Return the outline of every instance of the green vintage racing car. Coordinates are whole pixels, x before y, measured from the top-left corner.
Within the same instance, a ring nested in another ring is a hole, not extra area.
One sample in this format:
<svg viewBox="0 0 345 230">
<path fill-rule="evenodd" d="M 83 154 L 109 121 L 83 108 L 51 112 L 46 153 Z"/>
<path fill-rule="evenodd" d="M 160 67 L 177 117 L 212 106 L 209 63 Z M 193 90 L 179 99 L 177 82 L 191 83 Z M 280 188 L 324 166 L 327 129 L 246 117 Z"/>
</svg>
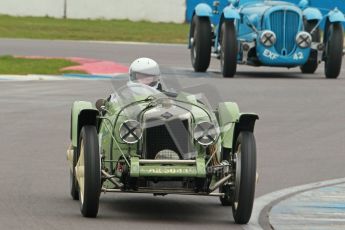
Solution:
<svg viewBox="0 0 345 230">
<path fill-rule="evenodd" d="M 225 206 L 232 206 L 233 216 L 236 223 L 244 224 L 249 221 L 252 210 L 257 176 L 256 169 L 256 148 L 255 139 L 253 134 L 255 122 L 258 118 L 257 114 L 249 113 L 240 113 L 238 105 L 232 102 L 221 102 L 214 111 L 203 94 L 177 93 L 168 92 L 137 83 L 131 83 L 119 88 L 110 98 L 97 100 L 95 107 L 91 102 L 77 101 L 73 103 L 71 118 L 71 145 L 67 152 L 67 156 L 70 169 L 70 190 L 72 198 L 80 201 L 82 215 L 86 217 L 96 217 L 98 213 L 100 194 L 113 192 L 130 193 L 150 193 L 156 195 L 178 194 L 185 195 L 215 196 L 220 198 L 221 204 Z"/>
</svg>

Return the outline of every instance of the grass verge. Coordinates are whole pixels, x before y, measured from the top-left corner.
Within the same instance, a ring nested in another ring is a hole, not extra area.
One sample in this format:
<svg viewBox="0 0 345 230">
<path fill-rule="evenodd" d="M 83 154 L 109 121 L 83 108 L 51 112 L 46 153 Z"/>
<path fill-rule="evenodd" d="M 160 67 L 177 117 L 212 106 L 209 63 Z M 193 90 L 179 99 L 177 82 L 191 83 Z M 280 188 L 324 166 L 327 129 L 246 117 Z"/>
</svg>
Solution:
<svg viewBox="0 0 345 230">
<path fill-rule="evenodd" d="M 15 17 L 3 15 L 0 15 L 0 37 L 7 38 L 20 38 L 43 39 L 87 40 L 121 41 L 153 42 L 162 43 L 186 43 L 189 25 L 185 24 L 166 23 L 136 22 L 131 22 L 127 20 L 86 20 L 64 19 L 58 19 L 46 17 Z"/>
<path fill-rule="evenodd" d="M 59 75 L 66 73 L 84 73 L 79 71 L 61 71 L 61 69 L 66 67 L 73 66 L 78 64 L 71 61 L 66 60 L 62 59 L 36 59 L 18 58 L 11 56 L 0 56 L 0 74 L 22 75 L 35 74 Z"/>
</svg>

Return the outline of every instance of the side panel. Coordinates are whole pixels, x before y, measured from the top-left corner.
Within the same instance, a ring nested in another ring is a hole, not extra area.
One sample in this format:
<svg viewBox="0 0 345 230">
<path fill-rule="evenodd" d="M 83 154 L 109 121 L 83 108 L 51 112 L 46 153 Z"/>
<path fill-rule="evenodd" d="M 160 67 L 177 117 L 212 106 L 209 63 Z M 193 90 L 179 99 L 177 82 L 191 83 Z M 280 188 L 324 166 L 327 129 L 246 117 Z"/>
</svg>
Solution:
<svg viewBox="0 0 345 230">
<path fill-rule="evenodd" d="M 235 125 L 236 122 L 238 122 L 240 115 L 239 108 L 237 104 L 232 102 L 223 102 L 225 103 L 220 103 L 218 108 L 219 118 L 219 123 L 221 131 L 222 145 L 223 147 L 228 148 L 232 148 L 233 142 L 233 137 Z"/>
</svg>

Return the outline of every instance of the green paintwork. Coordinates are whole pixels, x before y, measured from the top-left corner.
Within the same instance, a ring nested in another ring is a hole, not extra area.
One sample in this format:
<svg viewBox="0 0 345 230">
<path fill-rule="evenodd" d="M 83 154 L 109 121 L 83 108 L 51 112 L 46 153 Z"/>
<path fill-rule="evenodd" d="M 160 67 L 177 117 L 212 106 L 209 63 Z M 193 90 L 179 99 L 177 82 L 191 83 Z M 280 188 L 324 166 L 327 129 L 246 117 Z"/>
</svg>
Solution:
<svg viewBox="0 0 345 230">
<path fill-rule="evenodd" d="M 164 177 L 164 179 L 170 178 L 198 178 L 205 179 L 208 165 L 206 164 L 207 154 L 206 147 L 202 146 L 192 138 L 196 124 L 200 122 L 209 121 L 214 123 L 216 127 L 220 127 L 220 136 L 214 145 L 216 150 L 216 155 L 220 160 L 222 146 L 223 147 L 232 149 L 235 128 L 241 115 L 237 104 L 232 102 L 226 102 L 220 103 L 215 114 L 206 104 L 201 102 L 199 97 L 186 93 L 179 93 L 176 98 L 169 98 L 172 102 L 168 111 L 163 104 L 159 104 L 159 98 L 152 97 L 147 100 L 147 96 L 134 99 L 141 102 L 136 105 L 139 111 L 142 112 L 140 119 L 137 115 L 133 116 L 129 111 L 123 112 L 124 106 L 119 100 L 107 101 L 105 104 L 105 112 L 96 118 L 91 118 L 97 120 L 98 135 L 100 147 L 100 152 L 102 156 L 102 169 L 108 172 L 118 180 L 122 180 L 123 171 L 116 171 L 117 167 L 123 167 L 128 170 L 128 176 L 132 178 L 151 177 L 159 178 Z M 140 163 L 140 152 L 144 143 L 145 137 L 143 136 L 138 143 L 132 144 L 124 143 L 119 134 L 119 130 L 121 126 L 125 121 L 135 119 L 141 122 L 141 126 L 145 127 L 145 116 L 150 116 L 153 114 L 159 114 L 158 117 L 162 117 L 162 111 L 167 111 L 174 113 L 175 118 L 188 114 L 189 126 L 189 138 L 191 138 L 193 143 L 193 152 L 196 152 L 195 164 L 178 163 L 174 162 L 174 164 Z M 94 107 L 91 102 L 78 101 L 73 104 L 72 111 L 71 133 L 72 145 L 77 148 L 78 140 L 78 125 L 81 112 L 85 110 L 94 110 L 98 112 Z M 106 188 L 114 188 L 113 184 L 107 180 L 102 184 Z M 217 178 L 215 175 L 211 178 L 212 184 L 216 182 Z M 187 105 L 181 111 L 181 105 Z M 181 113 L 184 109 L 188 112 Z M 154 102 L 158 104 L 150 105 Z M 118 165 L 119 161 L 122 164 Z M 144 108 L 146 109 L 143 113 Z"/>
<path fill-rule="evenodd" d="M 85 109 L 94 109 L 94 108 L 91 102 L 81 101 L 77 101 L 73 103 L 72 110 L 72 120 L 71 124 L 72 144 L 74 147 L 77 147 L 78 141 L 78 120 L 80 112 Z"/>
<path fill-rule="evenodd" d="M 223 147 L 231 149 L 233 144 L 233 138 L 235 126 L 235 123 L 239 121 L 240 113 L 239 108 L 237 104 L 232 102 L 224 102 L 219 104 L 218 110 L 219 116 L 219 124 L 221 128 L 221 132 L 222 144 Z"/>
<path fill-rule="evenodd" d="M 205 159 L 202 157 L 197 157 L 195 165 L 182 164 L 169 165 L 165 165 L 153 163 L 142 165 L 139 164 L 139 157 L 131 157 L 131 162 L 130 173 L 131 177 L 196 177 L 203 178 L 206 176 Z"/>
</svg>

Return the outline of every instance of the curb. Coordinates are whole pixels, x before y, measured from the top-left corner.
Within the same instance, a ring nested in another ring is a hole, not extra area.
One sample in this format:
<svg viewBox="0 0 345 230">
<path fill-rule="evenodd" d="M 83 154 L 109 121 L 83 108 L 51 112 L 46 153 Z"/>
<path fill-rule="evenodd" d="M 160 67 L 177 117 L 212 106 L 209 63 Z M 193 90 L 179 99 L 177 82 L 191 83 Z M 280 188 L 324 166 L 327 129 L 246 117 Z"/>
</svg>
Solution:
<svg viewBox="0 0 345 230">
<path fill-rule="evenodd" d="M 345 178 L 341 178 L 339 179 L 329 180 L 325 181 L 308 184 L 284 189 L 264 195 L 260 197 L 255 199 L 253 211 L 251 220 L 248 225 L 242 226 L 243 229 L 248 230 L 263 230 L 263 228 L 260 224 L 262 217 L 268 219 L 269 213 L 264 213 L 267 209 L 270 213 L 270 210 L 275 203 L 279 201 L 284 200 L 296 194 L 315 189 L 325 187 L 342 183 L 345 183 Z M 266 223 L 269 224 L 271 223 Z"/>
<path fill-rule="evenodd" d="M 66 74 L 64 75 L 0 75 L 0 81 L 51 81 L 72 80 L 110 80 L 119 74 L 111 75 L 99 75 L 79 74 Z"/>
</svg>

